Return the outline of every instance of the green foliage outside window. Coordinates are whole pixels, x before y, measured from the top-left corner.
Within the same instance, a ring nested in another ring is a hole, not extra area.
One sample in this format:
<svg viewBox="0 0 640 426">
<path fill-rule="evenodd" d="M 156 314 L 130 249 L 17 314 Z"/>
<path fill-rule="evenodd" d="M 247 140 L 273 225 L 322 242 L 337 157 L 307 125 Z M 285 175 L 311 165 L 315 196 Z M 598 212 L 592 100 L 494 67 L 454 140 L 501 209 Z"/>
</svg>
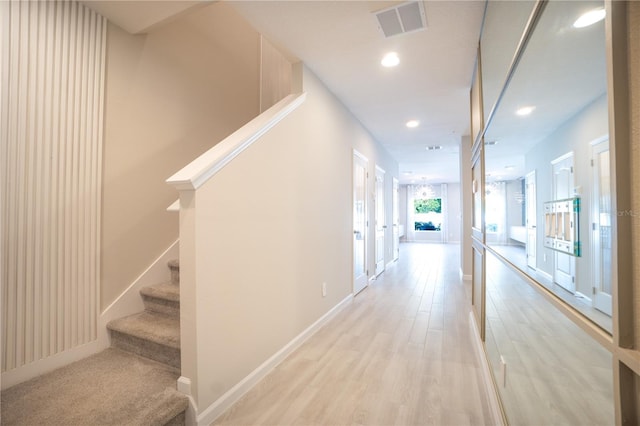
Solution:
<svg viewBox="0 0 640 426">
<path fill-rule="evenodd" d="M 434 198 L 430 199 L 415 199 L 414 201 L 415 213 L 428 213 L 430 212 L 441 213 L 442 208 L 441 203 L 441 198 Z"/>
</svg>

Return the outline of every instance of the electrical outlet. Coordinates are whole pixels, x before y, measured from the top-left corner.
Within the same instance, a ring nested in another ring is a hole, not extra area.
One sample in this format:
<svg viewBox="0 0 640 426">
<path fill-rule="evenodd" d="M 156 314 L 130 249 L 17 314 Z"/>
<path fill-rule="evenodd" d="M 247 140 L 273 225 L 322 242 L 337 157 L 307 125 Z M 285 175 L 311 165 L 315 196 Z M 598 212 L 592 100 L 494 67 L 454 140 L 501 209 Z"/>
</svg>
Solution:
<svg viewBox="0 0 640 426">
<path fill-rule="evenodd" d="M 327 291 L 326 284 L 327 283 L 323 282 L 321 287 L 322 289 L 322 296 L 325 297 L 326 297 Z"/>
<path fill-rule="evenodd" d="M 547 260 L 547 256 L 545 252 L 543 255 L 543 261 L 546 262 Z"/>
</svg>

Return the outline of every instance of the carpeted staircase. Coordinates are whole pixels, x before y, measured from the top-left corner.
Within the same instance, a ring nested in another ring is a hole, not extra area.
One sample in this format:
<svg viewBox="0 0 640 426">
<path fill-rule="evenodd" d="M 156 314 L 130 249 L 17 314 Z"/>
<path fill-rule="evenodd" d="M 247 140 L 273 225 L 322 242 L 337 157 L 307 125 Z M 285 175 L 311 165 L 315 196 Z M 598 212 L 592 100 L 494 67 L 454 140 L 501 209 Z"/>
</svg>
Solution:
<svg viewBox="0 0 640 426">
<path fill-rule="evenodd" d="M 176 381 L 180 375 L 179 278 L 179 265 L 177 261 L 171 261 L 168 266 L 171 271 L 171 281 L 144 288 L 140 291 L 145 307 L 143 312 L 111 321 L 107 326 L 111 335 L 111 348 L 93 356 L 5 390 L 1 396 L 2 410 L 1 415 L 2 425 L 132 425 L 184 425 L 188 398 L 176 391 Z"/>
<path fill-rule="evenodd" d="M 141 294 L 145 307 L 143 312 L 111 321 L 107 326 L 111 334 L 111 346 L 172 366 L 179 369 L 180 365 L 179 285 L 179 265 L 177 261 L 172 261 L 168 263 L 172 273 L 172 282 L 157 284 L 153 286 L 142 288 Z"/>
</svg>

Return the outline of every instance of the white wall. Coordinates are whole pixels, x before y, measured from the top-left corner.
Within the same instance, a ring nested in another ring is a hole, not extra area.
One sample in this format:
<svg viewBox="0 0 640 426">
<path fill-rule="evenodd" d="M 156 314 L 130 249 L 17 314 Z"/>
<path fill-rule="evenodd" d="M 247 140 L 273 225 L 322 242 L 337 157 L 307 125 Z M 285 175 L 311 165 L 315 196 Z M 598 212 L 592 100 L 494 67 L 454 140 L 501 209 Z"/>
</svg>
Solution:
<svg viewBox="0 0 640 426">
<path fill-rule="evenodd" d="M 406 241 L 407 237 L 407 185 L 400 185 L 399 190 L 399 222 L 404 228 L 404 234 L 401 238 L 401 241 Z"/>
<path fill-rule="evenodd" d="M 505 182 L 506 211 L 505 214 L 507 238 L 507 244 L 523 244 L 510 238 L 512 226 L 524 227 L 523 213 L 524 201 L 524 192 L 522 188 L 523 180 L 521 179 L 516 179 Z"/>
<path fill-rule="evenodd" d="M 536 189 L 538 226 L 537 231 L 537 268 L 553 276 L 554 251 L 543 246 L 544 220 L 544 202 L 553 201 L 552 192 L 552 172 L 551 161 L 570 151 L 574 151 L 574 172 L 575 184 L 578 189 L 582 204 L 582 212 L 580 216 L 580 238 L 582 242 L 582 256 L 576 259 L 576 281 L 577 291 L 587 295 L 591 294 L 590 270 L 591 266 L 590 251 L 590 227 L 589 208 L 591 201 L 590 181 L 592 170 L 590 166 L 591 150 L 590 143 L 598 138 L 608 134 L 608 120 L 607 97 L 603 95 L 587 106 L 529 152 L 525 156 L 526 173 L 536 170 L 537 185 Z M 542 255 L 546 254 L 546 261 Z"/>
<path fill-rule="evenodd" d="M 465 136 L 461 137 L 460 152 L 461 188 L 461 209 L 463 213 L 461 223 L 461 274 L 465 277 L 471 279 L 472 269 L 472 243 L 471 238 L 472 228 L 471 230 L 473 212 L 472 209 L 472 195 L 471 156 L 472 142 L 470 136 Z"/>
<path fill-rule="evenodd" d="M 272 356 L 352 293 L 352 148 L 369 157 L 369 193 L 373 189 L 375 163 L 386 169 L 388 182 L 399 174 L 397 165 L 340 102 L 311 71 L 298 64 L 295 68 L 307 97 L 306 102 L 225 167 L 196 191 L 182 191 L 181 196 L 181 280 L 182 375 L 192 381 L 191 391 L 201 414 Z M 370 226 L 370 259 L 373 252 L 373 230 Z M 322 297 L 321 284 L 326 282 L 327 296 Z M 391 187 L 389 183 L 387 200 L 391 205 Z"/>
<path fill-rule="evenodd" d="M 461 187 L 460 183 L 447 183 L 447 196 L 448 208 L 446 213 L 447 215 L 448 226 L 447 233 L 447 242 L 452 243 L 459 243 L 461 239 L 462 212 L 461 207 L 461 192 L 460 194 Z"/>
</svg>

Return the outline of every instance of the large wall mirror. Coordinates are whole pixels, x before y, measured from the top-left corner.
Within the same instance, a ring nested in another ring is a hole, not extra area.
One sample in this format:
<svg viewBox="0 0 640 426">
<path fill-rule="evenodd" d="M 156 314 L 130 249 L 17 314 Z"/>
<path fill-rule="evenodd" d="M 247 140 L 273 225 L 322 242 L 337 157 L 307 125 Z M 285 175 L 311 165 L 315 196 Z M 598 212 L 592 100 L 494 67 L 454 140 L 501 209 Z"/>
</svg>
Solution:
<svg viewBox="0 0 640 426">
<path fill-rule="evenodd" d="M 487 2 L 481 42 L 483 83 L 482 90 L 484 119 L 486 120 L 496 102 L 504 84 L 507 74 L 510 65 L 526 24 L 536 1 L 528 0 L 520 1 L 491 1 Z"/>
<path fill-rule="evenodd" d="M 604 20 L 599 20 L 587 26 L 577 20 L 587 12 L 604 13 L 603 2 L 573 1 L 552 1 L 546 4 L 507 88 L 495 109 L 485 135 L 485 243 L 497 253 L 551 291 L 607 332 L 612 333 L 612 313 L 611 284 L 612 200 L 608 132 L 608 116 Z M 489 2 L 482 43 L 483 67 L 482 73 L 486 113 L 490 110 L 505 80 L 505 67 L 510 63 L 500 45 L 513 57 L 518 31 L 512 31 L 511 24 L 520 26 L 520 35 L 532 8 L 531 1 L 516 5 L 509 2 Z M 566 200 L 575 211 L 552 216 L 548 211 L 553 202 Z M 505 28 L 488 24 L 497 19 L 508 24 Z M 549 246 L 550 236 L 558 245 L 554 248 Z M 501 38 L 501 29 L 509 34 Z"/>
</svg>

